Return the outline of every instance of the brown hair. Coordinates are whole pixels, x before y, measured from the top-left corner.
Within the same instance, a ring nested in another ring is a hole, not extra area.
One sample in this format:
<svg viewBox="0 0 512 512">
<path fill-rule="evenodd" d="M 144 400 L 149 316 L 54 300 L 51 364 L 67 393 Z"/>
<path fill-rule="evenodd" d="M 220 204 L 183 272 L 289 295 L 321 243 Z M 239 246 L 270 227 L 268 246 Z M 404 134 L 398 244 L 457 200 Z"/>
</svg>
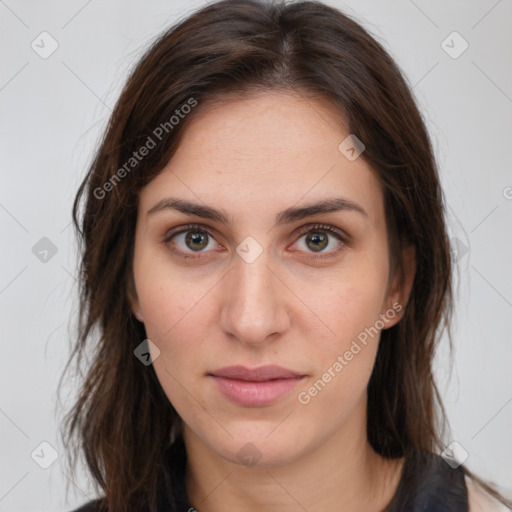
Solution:
<svg viewBox="0 0 512 512">
<path fill-rule="evenodd" d="M 75 357 L 79 368 L 90 342 L 93 356 L 77 400 L 65 418 L 63 433 L 75 461 L 81 449 L 97 490 L 100 485 L 109 511 L 155 510 L 157 477 L 165 448 L 170 445 L 172 427 L 179 428 L 180 419 L 162 389 L 152 366 L 144 366 L 134 355 L 134 349 L 146 338 L 144 326 L 131 313 L 129 293 L 133 293 L 132 264 L 138 193 L 169 162 L 189 124 L 203 108 L 227 95 L 276 90 L 323 98 L 341 112 L 340 121 L 367 146 L 362 156 L 382 182 L 393 270 L 402 271 L 401 248 L 406 243 L 416 247 L 417 267 L 411 295 L 401 322 L 383 331 L 374 369 L 369 383 L 367 435 L 375 451 L 388 458 L 408 456 L 419 451 L 434 452 L 442 450 L 447 420 L 432 372 L 433 357 L 442 328 L 448 328 L 452 305 L 450 248 L 445 226 L 443 199 L 433 152 L 424 123 L 409 86 L 398 67 L 380 43 L 350 17 L 317 1 L 273 4 L 254 0 L 225 0 L 205 6 L 158 37 L 133 70 L 116 105 L 100 145 L 74 201 L 73 218 L 80 242 L 81 259 L 79 279 L 80 309 L 77 340 L 65 370 Z M 151 140 L 156 143 L 144 158 L 131 161 L 135 152 Z M 494 496 L 500 495 L 464 468 Z"/>
</svg>

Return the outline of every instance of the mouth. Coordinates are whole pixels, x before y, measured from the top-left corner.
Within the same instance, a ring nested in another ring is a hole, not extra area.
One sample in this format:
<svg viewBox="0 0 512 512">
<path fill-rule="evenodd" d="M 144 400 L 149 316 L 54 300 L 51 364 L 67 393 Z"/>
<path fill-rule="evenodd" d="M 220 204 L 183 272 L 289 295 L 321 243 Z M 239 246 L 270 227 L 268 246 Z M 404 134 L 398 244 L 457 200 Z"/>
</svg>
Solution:
<svg viewBox="0 0 512 512">
<path fill-rule="evenodd" d="M 241 366 L 234 366 L 223 368 L 207 374 L 216 384 L 218 389 L 224 397 L 237 405 L 247 407 L 262 407 L 272 404 L 285 396 L 306 377 L 306 375 L 277 366 L 270 365 L 252 369 Z"/>
</svg>

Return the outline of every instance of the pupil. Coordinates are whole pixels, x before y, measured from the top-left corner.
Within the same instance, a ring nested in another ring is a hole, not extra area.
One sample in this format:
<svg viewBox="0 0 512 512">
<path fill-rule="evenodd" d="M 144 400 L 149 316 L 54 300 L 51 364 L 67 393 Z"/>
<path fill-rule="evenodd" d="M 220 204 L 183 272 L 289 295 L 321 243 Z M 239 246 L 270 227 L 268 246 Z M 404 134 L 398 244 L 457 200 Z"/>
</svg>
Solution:
<svg viewBox="0 0 512 512">
<path fill-rule="evenodd" d="M 324 249 L 326 245 L 326 243 L 327 237 L 323 234 L 315 234 L 311 235 L 308 235 L 308 239 L 314 243 L 313 248 L 315 251 Z M 317 241 L 318 243 L 320 241 L 321 246 L 317 245 Z"/>
<path fill-rule="evenodd" d="M 186 237 L 186 240 L 187 244 L 190 242 L 195 245 L 199 244 L 202 245 L 198 248 L 200 249 L 204 248 L 206 245 L 204 242 L 207 238 L 202 234 L 197 232 L 193 233 L 194 232 L 189 232 Z M 203 241 L 203 245 L 201 243 L 201 238 Z M 188 246 L 193 249 L 195 248 L 193 247 Z"/>
</svg>

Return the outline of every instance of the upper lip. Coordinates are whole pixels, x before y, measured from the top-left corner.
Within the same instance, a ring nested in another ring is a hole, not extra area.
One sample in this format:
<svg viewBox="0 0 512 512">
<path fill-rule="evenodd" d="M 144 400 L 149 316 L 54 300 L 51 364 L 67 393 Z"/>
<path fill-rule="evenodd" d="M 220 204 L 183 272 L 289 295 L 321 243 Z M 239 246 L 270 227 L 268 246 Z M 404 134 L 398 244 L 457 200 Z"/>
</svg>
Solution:
<svg viewBox="0 0 512 512">
<path fill-rule="evenodd" d="M 302 377 L 304 375 L 291 370 L 274 365 L 268 365 L 256 368 L 250 369 L 240 365 L 236 365 L 222 368 L 214 371 L 209 374 L 215 376 L 241 380 L 260 382 L 275 379 L 281 379 Z"/>
</svg>

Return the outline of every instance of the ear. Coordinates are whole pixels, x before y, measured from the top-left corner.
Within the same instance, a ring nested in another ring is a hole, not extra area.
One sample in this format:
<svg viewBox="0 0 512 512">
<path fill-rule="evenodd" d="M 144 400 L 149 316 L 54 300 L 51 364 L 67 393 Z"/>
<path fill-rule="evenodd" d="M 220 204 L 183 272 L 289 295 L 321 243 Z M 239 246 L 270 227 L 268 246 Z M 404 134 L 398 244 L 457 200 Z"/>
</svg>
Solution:
<svg viewBox="0 0 512 512">
<path fill-rule="evenodd" d="M 128 299 L 132 313 L 136 317 L 139 322 L 144 323 L 142 311 L 138 298 L 134 281 L 133 272 L 131 272 L 128 282 L 127 289 L 127 293 Z"/>
<path fill-rule="evenodd" d="M 381 312 L 386 316 L 385 329 L 389 328 L 398 323 L 405 311 L 406 306 L 409 300 L 416 271 L 416 251 L 414 245 L 408 245 L 402 249 L 402 268 L 396 268 L 392 277 L 385 303 L 386 310 Z"/>
</svg>

